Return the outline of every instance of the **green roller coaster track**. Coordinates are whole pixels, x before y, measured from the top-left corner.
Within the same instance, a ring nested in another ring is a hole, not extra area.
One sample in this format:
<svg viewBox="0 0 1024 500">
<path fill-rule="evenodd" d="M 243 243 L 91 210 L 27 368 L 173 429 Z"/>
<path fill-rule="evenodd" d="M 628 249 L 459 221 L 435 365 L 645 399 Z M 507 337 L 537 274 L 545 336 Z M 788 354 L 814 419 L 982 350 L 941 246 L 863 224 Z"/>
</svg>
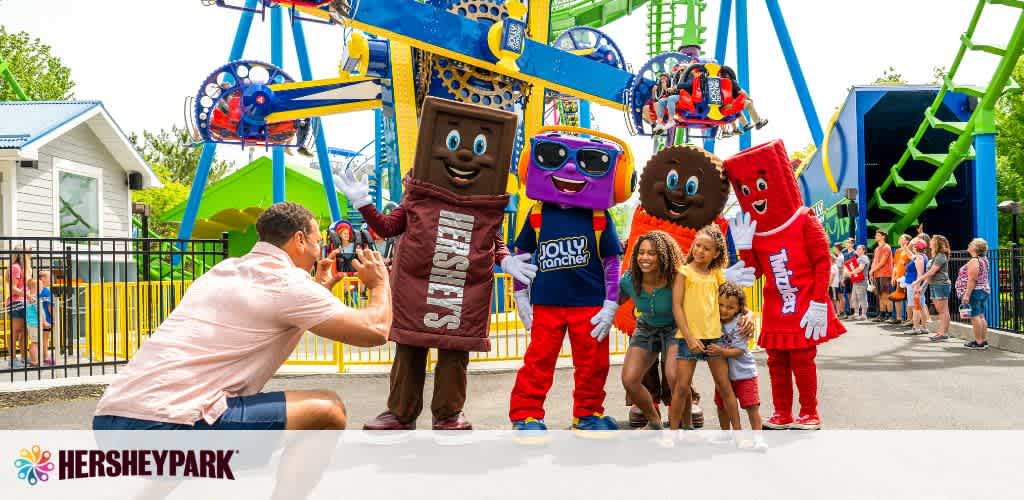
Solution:
<svg viewBox="0 0 1024 500">
<path fill-rule="evenodd" d="M 597 28 L 604 26 L 631 13 L 649 1 L 647 0 L 553 0 L 550 19 L 550 28 L 552 41 L 562 33 L 576 26 L 587 26 Z"/>
<path fill-rule="evenodd" d="M 925 110 L 923 120 L 916 133 L 907 143 L 907 148 L 897 163 L 893 165 L 888 176 L 868 202 L 868 209 L 877 207 L 894 214 L 890 222 L 868 222 L 869 226 L 884 230 L 891 235 L 898 235 L 914 224 L 924 211 L 937 206 L 935 198 L 940 190 L 956 185 L 955 170 L 962 162 L 975 157 L 971 143 L 975 134 L 995 132 L 994 111 L 998 99 L 1010 88 L 1016 88 L 1010 77 L 1024 46 L 1024 0 L 979 0 L 966 32 L 960 36 L 961 46 L 932 105 Z M 985 6 L 991 4 L 1009 6 L 1020 10 L 1015 28 L 1005 47 L 978 44 L 973 41 L 976 28 Z M 955 76 L 964 56 L 969 50 L 995 55 L 1001 58 L 987 86 L 979 87 L 954 84 Z M 979 98 L 979 104 L 966 122 L 944 122 L 935 117 L 948 91 L 961 93 Z M 957 136 L 945 153 L 924 153 L 918 147 L 929 129 L 945 130 Z M 935 169 L 928 180 L 910 180 L 903 177 L 900 172 L 910 160 L 931 164 Z M 902 188 L 914 193 L 909 203 L 889 203 L 884 197 L 896 188 Z"/>
<path fill-rule="evenodd" d="M 553 0 L 550 21 L 551 39 L 576 26 L 586 26 L 599 28 L 628 15 L 646 4 L 648 23 L 647 44 L 648 56 L 652 56 L 688 45 L 703 45 L 706 41 L 702 36 L 706 29 L 703 25 L 702 15 L 707 3 L 702 0 Z"/>
</svg>

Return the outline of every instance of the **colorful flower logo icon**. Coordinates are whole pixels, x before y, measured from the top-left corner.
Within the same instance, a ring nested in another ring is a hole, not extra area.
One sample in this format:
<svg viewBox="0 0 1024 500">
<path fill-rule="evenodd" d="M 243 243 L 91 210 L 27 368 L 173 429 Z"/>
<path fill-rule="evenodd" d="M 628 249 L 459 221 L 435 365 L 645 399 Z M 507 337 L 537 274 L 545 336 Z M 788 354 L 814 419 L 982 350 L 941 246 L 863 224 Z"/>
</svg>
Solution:
<svg viewBox="0 0 1024 500">
<path fill-rule="evenodd" d="M 36 485 L 39 481 L 48 481 L 49 477 L 48 473 L 53 471 L 55 467 L 54 463 L 50 461 L 51 457 L 50 451 L 43 450 L 37 445 L 33 445 L 31 450 L 22 448 L 19 454 L 21 458 L 16 459 L 14 464 L 18 471 L 18 478 L 27 482 L 32 486 Z"/>
</svg>

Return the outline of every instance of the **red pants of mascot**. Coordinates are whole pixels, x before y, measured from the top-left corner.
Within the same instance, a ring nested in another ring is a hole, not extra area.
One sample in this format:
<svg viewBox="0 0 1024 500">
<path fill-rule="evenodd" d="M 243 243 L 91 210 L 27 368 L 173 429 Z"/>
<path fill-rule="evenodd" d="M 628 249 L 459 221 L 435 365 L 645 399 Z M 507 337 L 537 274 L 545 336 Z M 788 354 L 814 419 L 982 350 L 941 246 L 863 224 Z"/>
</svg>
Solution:
<svg viewBox="0 0 1024 500">
<path fill-rule="evenodd" d="M 794 381 L 799 394 L 799 415 L 817 415 L 817 379 L 815 358 L 817 350 L 815 345 L 806 348 L 790 350 L 772 349 L 767 350 L 768 357 L 767 362 L 771 383 L 772 398 L 775 412 L 792 421 L 793 395 L 793 389 Z"/>
<path fill-rule="evenodd" d="M 603 413 L 604 387 L 609 370 L 609 343 L 607 339 L 599 343 L 591 335 L 592 325 L 589 320 L 602 309 L 597 306 L 560 307 L 556 306 L 534 305 L 531 339 L 524 357 L 524 363 L 517 376 L 510 403 L 510 421 L 520 421 L 531 417 L 539 420 L 545 418 L 544 402 L 552 384 L 556 364 L 567 330 L 570 341 L 574 368 L 573 417 L 583 417 Z"/>
</svg>

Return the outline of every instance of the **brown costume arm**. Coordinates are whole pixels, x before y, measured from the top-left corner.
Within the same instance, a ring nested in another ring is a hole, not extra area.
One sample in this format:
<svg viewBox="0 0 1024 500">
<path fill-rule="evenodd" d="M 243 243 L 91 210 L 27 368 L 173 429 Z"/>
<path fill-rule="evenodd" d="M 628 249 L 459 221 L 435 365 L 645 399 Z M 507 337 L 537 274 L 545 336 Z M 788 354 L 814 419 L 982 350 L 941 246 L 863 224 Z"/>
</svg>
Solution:
<svg viewBox="0 0 1024 500">
<path fill-rule="evenodd" d="M 509 257 L 510 253 L 504 240 L 501 233 L 501 228 L 499 227 L 494 234 L 494 264 L 499 265 L 505 257 Z"/>
<path fill-rule="evenodd" d="M 371 204 L 360 208 L 359 210 L 370 228 L 379 235 L 384 238 L 389 238 L 401 235 L 405 232 L 407 221 L 407 211 L 402 205 L 398 205 L 390 214 L 384 215 L 377 211 L 375 207 Z"/>
</svg>

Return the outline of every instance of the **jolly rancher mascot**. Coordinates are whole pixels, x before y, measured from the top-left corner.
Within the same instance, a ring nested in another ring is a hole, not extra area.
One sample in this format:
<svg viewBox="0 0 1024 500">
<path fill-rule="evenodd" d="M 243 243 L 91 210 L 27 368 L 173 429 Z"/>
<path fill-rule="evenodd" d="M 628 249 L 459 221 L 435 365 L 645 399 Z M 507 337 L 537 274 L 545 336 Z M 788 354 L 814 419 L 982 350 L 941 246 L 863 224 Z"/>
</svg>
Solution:
<svg viewBox="0 0 1024 500">
<path fill-rule="evenodd" d="M 841 335 L 846 331 L 833 310 L 827 291 L 831 260 L 826 233 L 814 213 L 804 205 L 783 142 L 777 140 L 744 151 L 725 161 L 724 167 L 743 212 L 729 224 L 734 243 L 742 259 L 756 267 L 758 277 L 764 277 L 762 330 L 758 343 L 767 353 L 774 413 L 764 424 L 765 429 L 818 429 L 821 425 L 817 404 L 816 346 Z M 794 420 L 792 412 L 794 378 L 799 394 L 800 412 Z"/>
<path fill-rule="evenodd" d="M 605 384 L 609 368 L 609 333 L 618 304 L 619 257 L 622 250 L 614 224 L 606 209 L 626 200 L 634 190 L 635 178 L 630 150 L 623 141 L 597 131 L 563 126 L 541 127 L 521 156 L 517 170 L 528 197 L 538 202 L 532 208 L 515 244 L 518 253 L 535 255 L 539 269 L 531 288 L 517 290 L 515 295 L 520 317 L 527 329 L 531 329 L 531 338 L 511 395 L 509 415 L 515 429 L 523 431 L 546 431 L 544 402 L 552 383 L 554 369 L 566 332 L 569 336 L 574 366 L 573 428 L 579 430 L 616 430 L 618 426 L 614 419 L 604 415 Z"/>
<path fill-rule="evenodd" d="M 517 122 L 515 114 L 427 96 L 423 105 L 414 167 L 401 202 L 389 215 L 381 215 L 371 203 L 367 185 L 359 182 L 348 172 L 336 179 L 336 185 L 365 218 L 369 227 L 384 238 L 398 236 L 390 282 L 395 309 L 390 338 L 396 345 L 386 411 L 364 426 L 365 430 L 413 430 L 421 413 L 428 349 L 437 348 L 434 389 L 431 405 L 434 430 L 468 430 L 473 428 L 462 412 L 467 393 L 467 368 L 470 351 L 490 351 L 489 322 L 495 264 L 527 285 L 536 273 L 536 267 L 526 262 L 529 256 L 511 257 L 500 233 L 509 196 L 506 192 Z"/>
</svg>

